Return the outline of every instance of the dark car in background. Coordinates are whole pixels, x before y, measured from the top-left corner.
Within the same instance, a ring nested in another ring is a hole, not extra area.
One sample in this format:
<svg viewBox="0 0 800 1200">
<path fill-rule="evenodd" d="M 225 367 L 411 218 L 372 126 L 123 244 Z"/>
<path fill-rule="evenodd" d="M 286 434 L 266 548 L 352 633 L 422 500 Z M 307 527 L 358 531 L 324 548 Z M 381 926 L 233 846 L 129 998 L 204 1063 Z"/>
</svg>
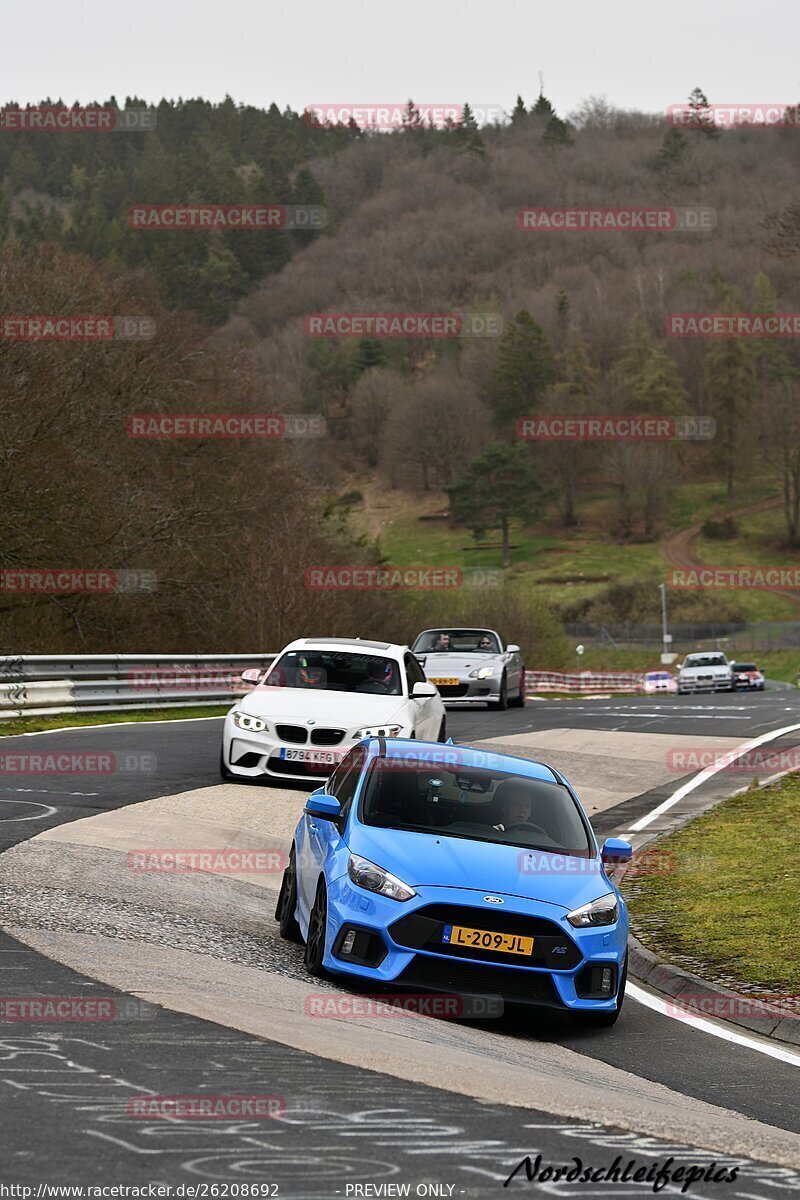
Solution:
<svg viewBox="0 0 800 1200">
<path fill-rule="evenodd" d="M 765 679 L 763 674 L 753 662 L 733 662 L 732 667 L 733 684 L 735 690 L 764 690 Z"/>
</svg>

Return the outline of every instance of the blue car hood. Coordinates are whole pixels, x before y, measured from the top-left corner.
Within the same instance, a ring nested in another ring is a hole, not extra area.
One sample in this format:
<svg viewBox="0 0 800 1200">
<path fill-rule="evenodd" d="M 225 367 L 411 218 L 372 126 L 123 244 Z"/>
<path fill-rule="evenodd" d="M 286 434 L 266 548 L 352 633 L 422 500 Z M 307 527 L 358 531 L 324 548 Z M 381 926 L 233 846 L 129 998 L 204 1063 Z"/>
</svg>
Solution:
<svg viewBox="0 0 800 1200">
<path fill-rule="evenodd" d="M 358 825 L 351 830 L 350 849 L 389 871 L 414 888 L 429 886 L 457 888 L 517 896 L 559 906 L 569 911 L 610 891 L 612 887 L 602 873 L 599 858 L 584 859 L 459 838 Z"/>
</svg>

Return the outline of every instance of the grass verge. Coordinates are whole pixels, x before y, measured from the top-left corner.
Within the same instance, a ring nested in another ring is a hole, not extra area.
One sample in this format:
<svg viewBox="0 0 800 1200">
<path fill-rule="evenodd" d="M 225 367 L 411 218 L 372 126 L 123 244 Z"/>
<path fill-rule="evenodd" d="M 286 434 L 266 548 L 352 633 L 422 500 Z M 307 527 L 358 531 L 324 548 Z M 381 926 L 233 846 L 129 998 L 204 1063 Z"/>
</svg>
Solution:
<svg viewBox="0 0 800 1200">
<path fill-rule="evenodd" d="M 653 951 L 707 978 L 750 991 L 754 987 L 794 995 L 800 994 L 800 905 L 794 833 L 800 819 L 800 777 L 790 775 L 763 790 L 751 789 L 727 800 L 657 844 L 659 852 L 672 855 L 673 870 L 639 876 L 623 887 L 629 904 L 634 930 Z"/>
<path fill-rule="evenodd" d="M 4 736 L 55 729 L 101 725 L 117 723 L 181 720 L 208 717 L 224 716 L 230 709 L 230 704 L 216 706 L 175 708 L 105 713 L 82 713 L 0 720 L 0 736 Z"/>
</svg>

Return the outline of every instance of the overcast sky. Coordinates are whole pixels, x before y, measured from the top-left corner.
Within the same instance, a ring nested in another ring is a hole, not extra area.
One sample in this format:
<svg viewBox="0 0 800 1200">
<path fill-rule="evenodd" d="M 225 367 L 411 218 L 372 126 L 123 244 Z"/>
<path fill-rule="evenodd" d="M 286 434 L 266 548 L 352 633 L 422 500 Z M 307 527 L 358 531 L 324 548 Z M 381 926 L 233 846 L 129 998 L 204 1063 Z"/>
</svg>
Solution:
<svg viewBox="0 0 800 1200">
<path fill-rule="evenodd" d="M 519 91 L 529 104 L 538 92 L 538 72 L 543 71 L 546 93 L 563 115 L 588 95 L 605 95 L 613 105 L 655 112 L 680 101 L 698 84 L 715 103 L 792 102 L 800 99 L 800 67 L 797 52 L 800 11 L 798 0 L 780 0 L 758 5 L 749 0 L 696 0 L 691 4 L 655 4 L 646 0 L 552 0 L 394 0 L 236 0 L 39 0 L 34 5 L 4 4 L 0 56 L 0 99 L 33 102 L 47 97 L 83 102 L 135 94 L 147 98 L 202 96 L 216 101 L 228 93 L 238 101 L 266 107 L 271 101 L 301 110 L 310 103 L 403 103 L 409 96 L 421 103 L 473 102 L 511 107 Z"/>
</svg>

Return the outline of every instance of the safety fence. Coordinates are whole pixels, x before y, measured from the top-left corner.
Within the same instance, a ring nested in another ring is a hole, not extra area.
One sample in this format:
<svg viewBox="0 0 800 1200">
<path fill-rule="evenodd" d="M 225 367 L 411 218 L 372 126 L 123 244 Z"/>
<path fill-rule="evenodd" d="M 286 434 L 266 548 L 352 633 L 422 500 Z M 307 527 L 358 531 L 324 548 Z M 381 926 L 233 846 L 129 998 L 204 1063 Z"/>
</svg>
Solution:
<svg viewBox="0 0 800 1200">
<path fill-rule="evenodd" d="M 644 674 L 635 672 L 586 672 L 574 673 L 531 671 L 526 671 L 526 693 L 547 692 L 588 693 L 596 692 L 611 693 L 641 691 L 644 683 Z"/>
<path fill-rule="evenodd" d="M 241 679 L 243 670 L 254 668 L 265 669 L 275 658 L 274 654 L 243 653 L 239 654 L 152 655 L 0 656 L 0 720 L 24 716 L 88 712 L 224 705 L 243 695 L 251 687 Z"/>
</svg>

